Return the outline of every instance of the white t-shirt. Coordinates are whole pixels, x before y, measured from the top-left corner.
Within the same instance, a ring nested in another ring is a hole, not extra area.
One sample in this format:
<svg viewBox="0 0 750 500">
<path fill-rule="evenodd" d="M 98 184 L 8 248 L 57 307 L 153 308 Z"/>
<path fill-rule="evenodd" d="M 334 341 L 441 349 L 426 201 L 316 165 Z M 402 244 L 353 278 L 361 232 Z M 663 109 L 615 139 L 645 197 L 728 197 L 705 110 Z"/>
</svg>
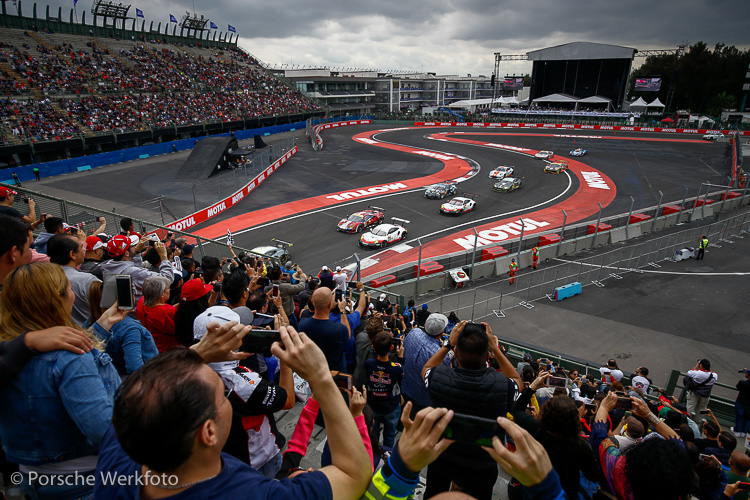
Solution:
<svg viewBox="0 0 750 500">
<path fill-rule="evenodd" d="M 635 388 L 639 388 L 645 394 L 647 394 L 650 386 L 650 382 L 644 376 L 638 375 L 632 378 L 632 386 Z"/>
<path fill-rule="evenodd" d="M 601 367 L 600 372 L 603 378 L 603 382 L 606 384 L 612 383 L 611 377 L 616 381 L 620 381 L 623 376 L 623 372 L 618 369 L 611 369 L 607 367 Z"/>
</svg>

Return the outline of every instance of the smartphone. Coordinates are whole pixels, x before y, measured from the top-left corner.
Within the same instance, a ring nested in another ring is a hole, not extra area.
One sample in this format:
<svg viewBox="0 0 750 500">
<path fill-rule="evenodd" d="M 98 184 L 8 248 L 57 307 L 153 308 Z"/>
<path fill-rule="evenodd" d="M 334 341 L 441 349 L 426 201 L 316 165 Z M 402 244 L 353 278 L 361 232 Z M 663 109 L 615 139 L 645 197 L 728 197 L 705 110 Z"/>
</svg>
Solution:
<svg viewBox="0 0 750 500">
<path fill-rule="evenodd" d="M 596 409 L 596 404 L 592 403 L 585 403 L 585 408 L 588 410 L 595 411 Z"/>
<path fill-rule="evenodd" d="M 265 355 L 270 355 L 270 349 L 273 343 L 280 340 L 280 334 L 278 330 L 273 330 L 253 329 L 245 335 L 242 340 L 242 351 L 253 353 L 261 353 Z"/>
<path fill-rule="evenodd" d="M 750 482 L 739 482 L 738 489 L 741 490 L 750 490 Z"/>
<path fill-rule="evenodd" d="M 116 275 L 115 280 L 116 294 L 119 310 L 135 310 L 135 301 L 132 283 L 132 279 L 130 275 Z"/>
<path fill-rule="evenodd" d="M 352 375 L 339 373 L 335 375 L 334 374 L 333 378 L 336 384 L 340 391 L 344 392 L 352 390 Z"/>
<path fill-rule="evenodd" d="M 356 288 L 357 281 L 349 281 L 348 283 L 348 287 L 352 288 Z"/>
<path fill-rule="evenodd" d="M 394 348 L 397 348 L 401 346 L 402 344 L 402 338 L 393 336 L 395 337 L 392 338 L 392 344 Z"/>
<path fill-rule="evenodd" d="M 473 443 L 485 446 L 492 446 L 492 440 L 493 436 L 497 436 L 502 440 L 505 433 L 504 431 L 495 420 L 469 415 L 455 413 L 442 435 L 447 438 L 459 441 Z"/>
<path fill-rule="evenodd" d="M 627 397 L 619 397 L 618 396 L 617 401 L 615 408 L 617 408 L 627 410 L 632 410 L 633 406 L 633 403 L 631 399 Z"/>
<path fill-rule="evenodd" d="M 549 387 L 561 387 L 566 388 L 567 386 L 568 379 L 564 377 L 555 377 L 550 375 L 546 377 L 545 381 L 545 385 Z"/>
<path fill-rule="evenodd" d="M 259 279 L 258 277 L 257 284 L 260 286 L 264 287 L 269 285 L 270 283 L 270 279 L 266 277 L 260 277 Z"/>
<path fill-rule="evenodd" d="M 213 291 L 217 293 L 220 293 L 222 289 L 222 283 L 220 282 L 218 282 L 213 285 Z"/>
<path fill-rule="evenodd" d="M 272 287 L 272 296 L 274 297 L 278 297 L 279 295 L 279 284 L 273 284 Z"/>
<path fill-rule="evenodd" d="M 343 296 L 343 291 L 340 289 L 336 289 L 335 292 L 335 297 L 336 301 L 338 301 L 342 300 Z"/>
<path fill-rule="evenodd" d="M 705 409 L 699 411 L 699 414 L 703 415 L 707 415 L 709 414 L 709 410 Z"/>
</svg>

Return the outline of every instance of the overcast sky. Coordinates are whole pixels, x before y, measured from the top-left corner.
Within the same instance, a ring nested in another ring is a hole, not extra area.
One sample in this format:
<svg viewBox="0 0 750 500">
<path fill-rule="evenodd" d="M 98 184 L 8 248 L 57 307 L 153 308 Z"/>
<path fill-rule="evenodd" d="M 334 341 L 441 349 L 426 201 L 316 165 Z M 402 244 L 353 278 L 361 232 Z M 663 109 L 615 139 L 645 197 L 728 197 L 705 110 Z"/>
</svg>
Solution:
<svg viewBox="0 0 750 500">
<path fill-rule="evenodd" d="M 494 68 L 494 53 L 523 54 L 531 50 L 576 41 L 588 41 L 627 46 L 643 50 L 675 48 L 678 43 L 704 41 L 712 47 L 719 42 L 744 48 L 750 47 L 750 0 L 631 0 L 620 2 L 608 0 L 385 0 L 374 1 L 352 0 L 194 0 L 195 12 L 209 18 L 224 32 L 231 23 L 240 35 L 239 45 L 266 63 L 390 70 L 412 70 L 464 75 L 490 75 Z M 168 22 L 170 13 L 178 17 L 194 9 L 192 0 L 133 0 L 130 16 L 135 16 L 135 8 L 143 9 L 146 21 Z M 532 69 L 529 63 L 501 62 L 500 74 L 527 73 Z M 49 5 L 71 9 L 73 0 L 51 0 Z M 91 8 L 91 0 L 78 2 L 78 13 Z M 31 0 L 24 0 L 24 14 L 30 15 Z M 40 13 L 47 4 L 41 1 L 38 6 Z"/>
</svg>

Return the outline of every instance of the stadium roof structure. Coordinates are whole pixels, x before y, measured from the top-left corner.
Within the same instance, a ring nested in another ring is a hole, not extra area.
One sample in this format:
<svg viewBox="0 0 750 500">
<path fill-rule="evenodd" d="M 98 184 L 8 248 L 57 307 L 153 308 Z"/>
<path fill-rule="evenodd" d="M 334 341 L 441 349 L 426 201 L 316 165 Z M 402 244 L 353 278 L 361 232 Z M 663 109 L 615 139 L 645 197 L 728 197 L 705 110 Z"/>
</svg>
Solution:
<svg viewBox="0 0 750 500">
<path fill-rule="evenodd" d="M 444 107 L 453 108 L 470 108 L 474 107 L 494 104 L 497 105 L 518 105 L 519 101 L 514 97 L 505 97 L 499 96 L 495 98 L 488 98 L 464 100 L 454 102 Z"/>
<path fill-rule="evenodd" d="M 628 59 L 632 60 L 636 52 L 635 48 L 590 42 L 572 42 L 569 43 L 533 51 L 527 53 L 528 60 L 535 61 L 576 60 Z"/>
</svg>

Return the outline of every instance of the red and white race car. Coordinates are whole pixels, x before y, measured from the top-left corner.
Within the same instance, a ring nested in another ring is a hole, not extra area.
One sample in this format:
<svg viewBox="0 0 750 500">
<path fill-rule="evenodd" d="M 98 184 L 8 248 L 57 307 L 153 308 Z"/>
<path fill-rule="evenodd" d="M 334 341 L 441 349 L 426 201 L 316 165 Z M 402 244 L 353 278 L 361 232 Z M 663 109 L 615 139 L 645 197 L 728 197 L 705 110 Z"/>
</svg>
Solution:
<svg viewBox="0 0 750 500">
<path fill-rule="evenodd" d="M 405 239 L 407 235 L 407 231 L 404 225 L 410 222 L 402 219 L 392 218 L 392 224 L 387 223 L 379 224 L 371 230 L 361 235 L 358 243 L 360 247 L 367 248 L 383 248 L 392 243 L 400 241 Z"/>
<path fill-rule="evenodd" d="M 441 205 L 440 209 L 440 213 L 446 215 L 459 215 L 474 210 L 476 206 L 475 200 L 467 197 L 455 197 L 448 202 Z"/>
<path fill-rule="evenodd" d="M 554 156 L 554 152 L 545 150 L 542 150 L 535 154 L 536 159 L 537 158 L 544 159 L 548 159 Z"/>
<path fill-rule="evenodd" d="M 385 209 L 377 207 L 371 206 L 366 210 L 351 214 L 348 218 L 341 219 L 337 226 L 337 231 L 348 233 L 359 233 L 368 228 L 376 225 L 384 220 L 384 213 Z"/>
</svg>

